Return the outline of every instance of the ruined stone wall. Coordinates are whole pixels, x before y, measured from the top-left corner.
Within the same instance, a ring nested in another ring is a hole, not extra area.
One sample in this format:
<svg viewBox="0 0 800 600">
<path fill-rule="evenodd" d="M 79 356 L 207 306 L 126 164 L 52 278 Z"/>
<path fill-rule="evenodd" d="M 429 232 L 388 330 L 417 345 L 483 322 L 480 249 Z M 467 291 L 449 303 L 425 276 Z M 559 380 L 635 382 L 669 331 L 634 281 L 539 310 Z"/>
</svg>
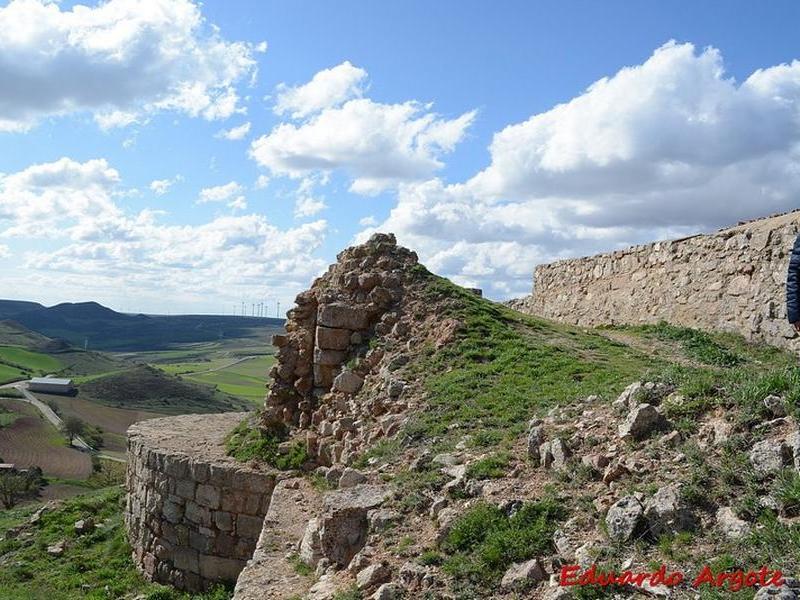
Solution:
<svg viewBox="0 0 800 600">
<path fill-rule="evenodd" d="M 677 325 L 741 333 L 747 338 L 798 350 L 800 345 L 795 333 L 786 320 L 785 303 L 785 284 L 789 255 L 800 226 L 800 212 L 792 213 L 747 223 L 711 234 L 639 246 L 596 256 L 562 261 L 536 267 L 533 296 L 514 305 L 519 309 L 559 321 L 585 326 L 654 323 L 664 320 Z"/>
<path fill-rule="evenodd" d="M 244 418 L 244 412 L 218 415 L 190 415 L 150 420 L 134 424 L 128 431 L 127 501 L 125 519 L 135 564 L 150 580 L 191 591 L 205 590 L 216 582 L 234 582 L 254 552 L 275 483 L 275 473 L 245 465 L 224 455 L 224 436 Z"/>
<path fill-rule="evenodd" d="M 306 291 L 296 297 L 296 306 L 287 314 L 286 335 L 275 335 L 272 342 L 278 349 L 275 363 L 270 374 L 273 381 L 262 414 L 262 424 L 267 429 L 276 428 L 304 432 L 309 455 L 320 464 L 347 463 L 371 439 L 363 427 L 366 421 L 384 418 L 382 434 L 392 428 L 393 418 L 407 408 L 403 397 L 404 382 L 393 379 L 386 369 L 377 377 L 382 362 L 406 342 L 414 319 L 408 308 L 414 294 L 417 260 L 415 253 L 397 245 L 392 234 L 375 234 L 367 243 L 346 249 L 338 255 L 336 263 Z M 379 346 L 369 347 L 377 338 L 382 339 Z M 359 394 L 363 387 L 374 393 Z"/>
</svg>

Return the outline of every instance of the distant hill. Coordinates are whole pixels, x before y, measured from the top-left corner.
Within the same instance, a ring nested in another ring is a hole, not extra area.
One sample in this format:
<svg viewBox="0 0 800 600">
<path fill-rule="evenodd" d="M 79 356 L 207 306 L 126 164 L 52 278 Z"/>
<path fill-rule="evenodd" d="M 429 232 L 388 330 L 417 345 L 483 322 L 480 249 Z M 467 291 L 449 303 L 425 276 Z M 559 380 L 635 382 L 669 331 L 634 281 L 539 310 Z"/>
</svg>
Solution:
<svg viewBox="0 0 800 600">
<path fill-rule="evenodd" d="M 202 315 L 135 315 L 120 313 L 94 302 L 74 303 L 64 303 L 49 307 L 30 302 L 0 300 L 0 320 L 13 319 L 16 323 L 50 338 L 61 338 L 78 347 L 83 347 L 87 339 L 90 348 L 99 350 L 134 351 L 166 349 L 178 344 L 206 342 L 229 338 L 265 338 L 273 331 L 282 331 L 284 319 L 268 318 Z"/>
<path fill-rule="evenodd" d="M 152 411 L 166 414 L 209 413 L 250 410 L 253 406 L 248 402 L 218 391 L 214 387 L 191 382 L 146 365 L 141 365 L 131 369 L 92 379 L 79 385 L 79 398 L 121 408 Z"/>
<path fill-rule="evenodd" d="M 58 345 L 57 341 L 29 329 L 13 320 L 2 320 L 0 323 L 0 345 L 14 345 L 36 350 L 44 350 L 49 346 Z"/>
</svg>

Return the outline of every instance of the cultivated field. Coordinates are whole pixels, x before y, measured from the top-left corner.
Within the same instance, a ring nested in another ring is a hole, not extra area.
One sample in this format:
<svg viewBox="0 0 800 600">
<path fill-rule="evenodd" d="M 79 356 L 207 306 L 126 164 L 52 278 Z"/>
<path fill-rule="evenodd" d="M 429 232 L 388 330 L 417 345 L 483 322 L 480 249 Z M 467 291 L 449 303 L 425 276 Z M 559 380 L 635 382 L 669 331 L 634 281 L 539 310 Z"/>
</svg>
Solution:
<svg viewBox="0 0 800 600">
<path fill-rule="evenodd" d="M 138 421 L 165 416 L 159 413 L 147 411 L 122 409 L 98 404 L 78 397 L 61 396 L 37 393 L 37 398 L 47 403 L 55 404 L 62 419 L 73 416 L 102 429 L 104 445 L 101 451 L 105 454 L 115 455 L 123 458 L 126 450 L 126 433 L 129 426 Z"/>
<path fill-rule="evenodd" d="M 213 358 L 203 361 L 164 363 L 154 363 L 153 365 L 168 373 L 179 375 L 185 379 L 217 387 L 221 391 L 248 400 L 257 405 L 262 404 L 265 397 L 268 371 L 274 362 L 274 356 L 270 354 L 264 354 L 240 357 L 228 352 L 227 356 Z"/>
<path fill-rule="evenodd" d="M 63 367 L 61 361 L 49 355 L 33 351 L 17 346 L 0 346 L 0 362 L 11 365 L 21 367 L 35 374 L 45 374 L 59 372 Z"/>
<path fill-rule="evenodd" d="M 0 457 L 21 467 L 37 466 L 41 467 L 45 475 L 65 479 L 83 479 L 89 476 L 92 471 L 90 455 L 68 447 L 62 435 L 42 417 L 34 407 L 15 400 L 1 399 L 0 406 L 10 412 L 20 415 L 11 426 L 0 428 Z"/>
</svg>

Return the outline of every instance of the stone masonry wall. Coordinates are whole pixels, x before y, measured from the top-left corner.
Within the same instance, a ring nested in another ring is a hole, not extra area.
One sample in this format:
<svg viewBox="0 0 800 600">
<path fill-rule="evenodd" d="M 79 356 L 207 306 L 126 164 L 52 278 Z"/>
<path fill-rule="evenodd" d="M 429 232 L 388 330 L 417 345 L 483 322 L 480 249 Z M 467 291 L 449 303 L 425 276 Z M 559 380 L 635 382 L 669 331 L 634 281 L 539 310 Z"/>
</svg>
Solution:
<svg viewBox="0 0 800 600">
<path fill-rule="evenodd" d="M 538 266 L 535 271 L 533 296 L 513 305 L 524 311 L 560 321 L 585 326 L 654 323 L 665 320 L 673 324 L 715 330 L 737 332 L 752 340 L 762 341 L 800 351 L 800 340 L 786 320 L 785 301 L 785 284 L 789 255 L 800 226 L 800 211 L 747 223 L 711 234 L 633 247 L 615 252 Z"/>
<path fill-rule="evenodd" d="M 242 420 L 244 413 L 228 413 L 220 415 L 190 415 L 149 420 L 132 425 L 128 433 L 127 501 L 125 519 L 135 563 L 148 579 L 191 591 L 205 590 L 217 582 L 234 582 L 254 552 L 275 483 L 275 473 L 246 465 L 224 455 L 224 436 Z"/>
</svg>

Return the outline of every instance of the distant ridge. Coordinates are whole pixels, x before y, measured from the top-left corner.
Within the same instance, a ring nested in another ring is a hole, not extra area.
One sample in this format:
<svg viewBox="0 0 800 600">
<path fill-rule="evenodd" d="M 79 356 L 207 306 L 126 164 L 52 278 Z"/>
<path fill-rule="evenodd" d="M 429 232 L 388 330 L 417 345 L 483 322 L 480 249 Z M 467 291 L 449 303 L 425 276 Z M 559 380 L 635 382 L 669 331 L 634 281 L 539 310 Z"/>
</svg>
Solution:
<svg viewBox="0 0 800 600">
<path fill-rule="evenodd" d="M 255 317 L 200 315 L 162 315 L 126 314 L 115 311 L 96 302 L 64 303 L 49 307 L 33 302 L 0 300 L 0 320 L 12 320 L 28 329 L 50 338 L 61 338 L 78 347 L 83 347 L 87 339 L 90 348 L 100 350 L 133 351 L 167 349 L 177 344 L 207 342 L 232 337 L 256 337 L 265 335 L 265 329 L 279 331 L 283 329 L 284 319 Z"/>
</svg>

